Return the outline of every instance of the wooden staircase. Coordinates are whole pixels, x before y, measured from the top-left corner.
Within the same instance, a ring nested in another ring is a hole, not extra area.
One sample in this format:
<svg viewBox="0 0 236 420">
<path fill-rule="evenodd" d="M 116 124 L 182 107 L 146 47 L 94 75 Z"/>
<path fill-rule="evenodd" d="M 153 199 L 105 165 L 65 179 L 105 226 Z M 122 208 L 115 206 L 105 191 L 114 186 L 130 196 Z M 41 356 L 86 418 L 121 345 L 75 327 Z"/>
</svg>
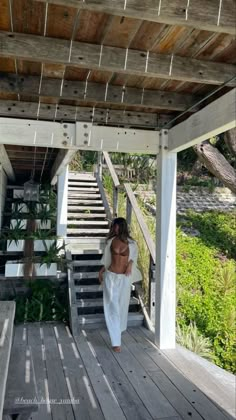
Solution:
<svg viewBox="0 0 236 420">
<path fill-rule="evenodd" d="M 98 273 L 101 267 L 101 259 L 105 243 L 105 239 L 109 230 L 108 211 L 108 207 L 102 187 L 91 173 L 69 173 L 68 182 L 68 203 L 67 246 L 71 254 L 71 269 L 68 276 L 70 296 L 71 322 L 73 333 L 77 333 L 82 327 L 91 328 L 101 327 L 105 325 L 103 310 L 103 288 L 98 281 Z M 135 326 L 142 325 L 143 321 L 143 315 L 140 310 L 139 302 L 135 295 L 135 288 L 133 285 L 130 302 L 128 320 L 128 326 Z"/>
</svg>

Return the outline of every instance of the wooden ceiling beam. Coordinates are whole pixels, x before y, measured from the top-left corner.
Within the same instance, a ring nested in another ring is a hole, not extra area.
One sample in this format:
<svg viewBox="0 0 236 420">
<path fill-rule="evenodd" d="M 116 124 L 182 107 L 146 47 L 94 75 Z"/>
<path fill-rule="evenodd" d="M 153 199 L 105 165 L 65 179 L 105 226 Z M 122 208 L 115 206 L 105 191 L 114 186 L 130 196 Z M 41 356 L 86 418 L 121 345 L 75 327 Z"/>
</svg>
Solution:
<svg viewBox="0 0 236 420">
<path fill-rule="evenodd" d="M 116 0 L 114 1 L 108 0 L 38 0 L 52 4 L 58 4 L 63 6 L 102 12 L 120 16 L 174 25 L 188 26 L 207 31 L 220 32 L 235 35 L 236 19 L 236 11 L 235 0 L 228 0 L 223 2 L 212 0 L 191 0 L 190 2 L 186 0 L 127 0 Z"/>
<path fill-rule="evenodd" d="M 50 178 L 51 178 L 51 184 L 54 186 L 57 180 L 57 176 L 60 175 L 63 170 L 64 170 L 65 166 L 69 164 L 77 151 L 73 150 L 59 150 L 59 151 L 52 167 Z"/>
<path fill-rule="evenodd" d="M 186 120 L 170 129 L 168 139 L 169 143 L 168 145 L 169 151 L 178 152 L 190 147 L 229 130 L 236 127 L 236 116 L 235 112 L 236 108 L 236 88 L 230 91 L 191 116 Z"/>
<path fill-rule="evenodd" d="M 71 81 L 65 80 L 61 89 L 62 84 L 60 79 L 46 78 L 46 79 L 35 76 L 22 76 L 9 73 L 10 74 L 1 74 L 0 85 L 0 91 L 6 93 L 24 94 L 38 97 L 38 95 L 56 98 L 82 101 L 85 100 L 90 102 L 93 101 L 99 104 L 104 104 L 108 103 L 113 105 L 122 104 L 126 106 L 135 106 L 150 107 L 160 109 L 182 111 L 194 105 L 201 97 L 194 95 L 163 91 L 158 90 L 142 89 L 104 84 L 81 81 Z M 198 109 L 196 107 L 191 110 L 194 112 Z"/>
<path fill-rule="evenodd" d="M 171 119 L 172 115 L 152 113 L 136 112 L 121 110 L 116 110 L 93 107 L 84 107 L 41 103 L 35 102 L 12 101 L 6 100 L 0 100 L 0 116 L 5 117 L 10 117 L 36 119 L 50 121 L 66 121 L 70 122 L 81 121 L 92 122 L 95 124 L 114 125 L 123 126 L 155 128 L 165 125 Z"/>
<path fill-rule="evenodd" d="M 71 49 L 71 41 L 54 38 L 18 33 L 0 32 L 0 56 L 4 57 L 48 63 L 61 64 L 82 68 L 96 69 L 102 71 L 108 71 L 145 77 L 160 78 L 172 80 L 219 85 L 229 80 L 235 76 L 236 72 L 236 65 L 220 63 L 178 56 L 173 54 L 159 54 L 143 51 L 78 42 L 73 42 Z M 230 85 L 236 86 L 235 79 Z"/>
</svg>

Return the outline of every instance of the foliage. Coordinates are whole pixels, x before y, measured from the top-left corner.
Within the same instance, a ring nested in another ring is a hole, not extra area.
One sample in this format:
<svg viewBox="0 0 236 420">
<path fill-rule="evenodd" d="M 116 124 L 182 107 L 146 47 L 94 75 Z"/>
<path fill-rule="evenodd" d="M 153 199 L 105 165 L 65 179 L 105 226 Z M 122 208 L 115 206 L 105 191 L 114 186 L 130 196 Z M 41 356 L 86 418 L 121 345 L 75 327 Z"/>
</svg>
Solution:
<svg viewBox="0 0 236 420">
<path fill-rule="evenodd" d="M 137 181 L 141 182 L 146 181 L 156 176 L 156 167 L 155 163 L 156 161 L 156 157 L 152 155 L 143 154 L 137 153 L 119 153 L 113 152 L 115 153 L 111 153 L 111 159 L 114 164 L 119 164 L 124 166 L 124 168 L 130 168 L 135 170 L 135 177 Z"/>
<path fill-rule="evenodd" d="M 201 235 L 201 239 L 204 243 L 210 247 L 215 247 L 227 257 L 236 259 L 236 243 L 235 228 L 236 216 L 235 212 L 230 212 L 226 213 L 220 212 L 205 212 L 201 214 L 189 211 L 185 217 L 185 221 L 181 223 L 182 225 L 195 228 L 199 231 Z"/>
<path fill-rule="evenodd" d="M 214 357 L 212 353 L 212 345 L 209 338 L 205 337 L 201 334 L 200 334 L 198 330 L 195 322 L 193 323 L 191 322 L 188 326 L 184 326 L 181 328 L 179 324 L 177 324 L 176 333 L 176 340 L 179 344 L 202 357 L 206 358 L 210 361 L 212 361 Z"/>
<path fill-rule="evenodd" d="M 27 296 L 16 296 L 16 309 L 15 322 L 27 322 L 50 321 L 61 321 L 65 322 L 68 321 L 68 307 L 66 290 L 61 290 L 58 286 L 53 284 L 49 280 L 46 279 L 42 280 L 38 280 L 27 282 L 26 284 L 29 288 L 29 292 Z"/>
</svg>

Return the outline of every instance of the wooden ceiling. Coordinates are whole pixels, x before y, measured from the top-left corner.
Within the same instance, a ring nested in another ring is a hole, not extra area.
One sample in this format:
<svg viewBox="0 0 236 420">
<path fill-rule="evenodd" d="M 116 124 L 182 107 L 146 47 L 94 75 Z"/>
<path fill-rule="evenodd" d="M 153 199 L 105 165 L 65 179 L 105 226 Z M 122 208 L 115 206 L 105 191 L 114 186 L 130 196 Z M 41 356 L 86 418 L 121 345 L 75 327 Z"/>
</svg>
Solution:
<svg viewBox="0 0 236 420">
<path fill-rule="evenodd" d="M 58 153 L 58 150 L 51 148 L 38 147 L 34 147 L 10 145 L 5 145 L 6 152 L 10 161 L 14 172 L 16 176 L 16 183 L 19 184 L 28 180 L 29 180 L 32 175 L 35 181 L 46 183 L 44 182 L 49 183 L 52 168 Z"/>
<path fill-rule="evenodd" d="M 92 121 L 96 124 L 104 124 L 154 128 L 161 127 L 184 111 L 188 110 L 181 119 L 174 120 L 177 123 L 236 85 L 236 79 L 232 80 L 236 73 L 236 42 L 235 38 L 236 16 L 236 0 L 54 0 L 42 1 L 28 0 L 1 0 L 0 15 L 0 116 L 58 121 Z M 232 81 L 217 93 L 195 107 L 196 103 L 228 80 Z"/>
</svg>

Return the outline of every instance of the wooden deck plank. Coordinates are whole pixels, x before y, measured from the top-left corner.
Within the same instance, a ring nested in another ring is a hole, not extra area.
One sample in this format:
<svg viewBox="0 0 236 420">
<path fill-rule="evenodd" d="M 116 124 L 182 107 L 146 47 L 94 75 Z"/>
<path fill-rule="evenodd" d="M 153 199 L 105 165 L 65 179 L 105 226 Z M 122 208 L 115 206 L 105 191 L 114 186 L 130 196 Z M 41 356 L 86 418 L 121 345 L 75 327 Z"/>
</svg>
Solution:
<svg viewBox="0 0 236 420">
<path fill-rule="evenodd" d="M 72 336 L 69 337 L 66 327 L 62 324 L 59 324 L 54 327 L 58 345 L 60 345 L 63 356 L 63 367 L 65 374 L 66 381 L 70 384 L 71 393 L 75 400 L 73 407 L 75 418 L 83 420 L 104 420 L 104 417 L 100 407 L 99 402 L 93 390 L 83 363 L 75 344 Z M 75 401 L 79 399 L 79 404 Z"/>
<path fill-rule="evenodd" d="M 38 413 L 34 413 L 32 416 L 32 420 L 39 420 L 43 419 L 48 420 L 52 419 L 51 408 L 49 402 L 45 403 L 48 397 L 47 392 L 48 388 L 47 383 L 47 377 L 45 357 L 45 349 L 40 332 L 40 323 L 29 323 L 26 324 L 28 340 L 28 343 L 31 348 L 32 358 L 33 358 L 37 389 L 38 393 L 39 409 Z"/>
<path fill-rule="evenodd" d="M 117 362 L 114 356 L 112 351 L 105 344 L 103 339 L 98 332 L 90 332 L 86 331 L 87 337 L 92 344 L 95 350 L 98 359 L 108 380 L 115 395 L 127 419 L 143 420 L 143 419 L 147 420 L 152 419 L 150 414 L 145 407 L 142 401 L 137 394 L 132 385 Z"/>
<path fill-rule="evenodd" d="M 132 353 L 135 358 L 139 361 L 148 373 L 151 378 L 175 409 L 184 420 L 188 420 L 191 415 L 191 420 L 201 420 L 202 418 L 192 405 L 186 399 L 183 395 L 178 389 L 165 374 L 155 363 L 145 351 L 143 346 L 135 340 L 136 334 L 136 329 L 130 328 L 127 333 L 122 336 L 124 342 Z"/>
<path fill-rule="evenodd" d="M 100 403 L 100 405 L 106 420 L 110 420 L 114 418 L 118 420 L 125 420 L 126 418 L 117 400 L 115 395 L 112 390 L 111 385 L 106 377 L 102 368 L 96 356 L 95 350 L 90 342 L 86 337 L 86 333 L 84 331 L 84 335 L 82 332 L 79 337 L 75 337 L 75 340 L 84 364 L 95 392 Z"/>
<path fill-rule="evenodd" d="M 154 383 L 151 379 L 146 371 L 142 366 L 133 356 L 125 345 L 122 345 L 122 353 L 114 353 L 114 356 L 130 381 L 147 409 L 150 413 L 153 419 L 159 419 L 167 417 L 175 417 L 179 418 L 178 414 L 156 385 Z M 109 346 L 110 340 L 106 331 L 102 330 L 100 333 L 107 345 Z"/>
<path fill-rule="evenodd" d="M 190 403 L 194 400 L 194 406 L 197 412 L 206 420 L 224 420 L 230 417 L 225 413 L 213 402 L 194 384 L 190 381 L 171 364 L 161 352 L 157 348 L 152 341 L 152 334 L 148 330 L 146 331 L 142 328 L 138 327 L 135 333 L 135 338 L 138 343 L 142 346 L 144 351 L 150 356 L 157 366 L 159 366 L 165 374 L 179 390 L 185 397 Z"/>
<path fill-rule="evenodd" d="M 215 401 L 224 409 L 224 408 L 228 411 L 234 410 L 235 414 L 236 402 L 235 398 L 236 384 L 234 375 L 219 368 L 215 365 L 200 357 L 186 349 L 177 346 L 175 350 L 168 350 L 162 351 L 165 355 L 175 366 L 179 370 L 190 380 L 196 384 L 208 397 Z"/>
<path fill-rule="evenodd" d="M 42 328 L 43 332 L 43 339 L 45 347 L 46 361 L 49 395 L 51 400 L 55 399 L 58 403 L 62 400 L 69 400 L 70 398 L 69 392 L 67 387 L 63 370 L 62 362 L 56 339 L 52 325 L 48 324 L 44 324 Z M 74 420 L 74 417 L 72 407 L 70 404 L 62 404 L 59 403 L 55 404 L 51 404 L 52 415 L 53 419 L 60 420 Z"/>
</svg>

